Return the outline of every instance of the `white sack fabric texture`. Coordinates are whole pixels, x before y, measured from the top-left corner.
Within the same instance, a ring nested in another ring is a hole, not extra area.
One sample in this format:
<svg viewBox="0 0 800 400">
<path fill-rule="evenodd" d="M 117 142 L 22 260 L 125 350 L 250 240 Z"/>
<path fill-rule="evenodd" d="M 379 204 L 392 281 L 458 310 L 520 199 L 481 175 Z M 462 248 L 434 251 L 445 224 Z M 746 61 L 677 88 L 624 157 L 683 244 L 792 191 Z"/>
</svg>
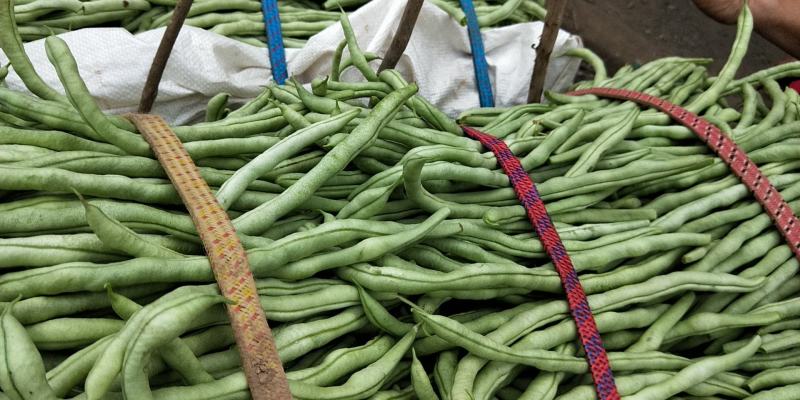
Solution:
<svg viewBox="0 0 800 400">
<path fill-rule="evenodd" d="M 229 93 L 233 99 L 253 98 L 272 80 L 266 49 L 255 47 L 197 28 L 185 26 L 180 33 L 159 87 L 159 94 L 153 112 L 164 116 L 170 123 L 183 124 L 196 119 L 204 113 L 206 100 L 221 92 Z M 453 117 L 463 110 L 479 107 L 467 29 L 433 4 L 424 3 L 407 49 L 396 67 L 407 80 L 419 84 L 420 94 Z M 89 89 L 102 108 L 110 113 L 126 113 L 136 109 L 150 64 L 163 33 L 163 28 L 134 35 L 121 28 L 89 28 L 61 34 L 73 53 Z M 534 63 L 535 52 L 532 46 L 538 42 L 543 26 L 542 21 L 482 30 L 496 106 L 501 107 L 524 103 Z M 400 0 L 374 0 L 349 15 L 361 48 L 377 55 L 385 54 L 406 3 Z M 329 73 L 334 49 L 344 37 L 339 23 L 313 36 L 302 49 L 287 49 L 288 72 L 304 83 Z M 545 85 L 546 89 L 563 90 L 572 83 L 579 65 L 579 60 L 558 55 L 571 48 L 582 46 L 581 39 L 562 30 L 558 36 Z M 43 39 L 24 46 L 38 72 L 52 87 L 62 90 L 56 74 L 45 53 Z M 20 91 L 24 86 L 12 70 L 7 79 L 8 86 Z M 341 80 L 359 80 L 357 71 L 348 69 Z M 0 51 L 0 62 L 7 60 Z"/>
</svg>

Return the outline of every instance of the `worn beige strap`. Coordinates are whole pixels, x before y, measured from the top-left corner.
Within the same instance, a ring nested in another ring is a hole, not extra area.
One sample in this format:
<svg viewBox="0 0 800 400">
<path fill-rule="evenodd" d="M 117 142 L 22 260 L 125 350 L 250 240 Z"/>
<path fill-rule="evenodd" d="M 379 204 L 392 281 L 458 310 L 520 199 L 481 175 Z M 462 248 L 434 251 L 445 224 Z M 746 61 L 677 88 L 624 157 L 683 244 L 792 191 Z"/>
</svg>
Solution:
<svg viewBox="0 0 800 400">
<path fill-rule="evenodd" d="M 246 254 L 227 215 L 219 204 L 191 158 L 180 141 L 160 116 L 147 114 L 134 114 L 128 116 L 147 141 L 176 189 L 189 212 L 204 246 L 221 293 L 232 302 L 227 309 L 241 357 L 245 374 L 253 400 L 292 400 L 287 380 L 264 312 L 260 304 L 259 296 Z"/>
</svg>

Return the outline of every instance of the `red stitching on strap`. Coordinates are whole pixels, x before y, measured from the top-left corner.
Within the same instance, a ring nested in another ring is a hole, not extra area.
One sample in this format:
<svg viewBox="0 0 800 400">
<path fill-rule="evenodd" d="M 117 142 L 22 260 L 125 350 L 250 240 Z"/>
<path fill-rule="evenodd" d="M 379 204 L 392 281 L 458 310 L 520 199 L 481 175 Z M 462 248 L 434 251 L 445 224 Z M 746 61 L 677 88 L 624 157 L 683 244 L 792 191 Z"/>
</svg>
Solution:
<svg viewBox="0 0 800 400">
<path fill-rule="evenodd" d="M 558 273 L 565 291 L 572 316 L 576 323 L 579 336 L 589 363 L 599 400 L 616 400 L 620 399 L 609 364 L 608 358 L 587 299 L 571 260 L 536 189 L 535 185 L 514 155 L 503 141 L 473 128 L 463 126 L 464 131 L 467 135 L 478 140 L 494 153 L 499 163 L 509 178 L 519 199 L 526 210 L 528 216 L 547 253 L 553 262 Z"/>
</svg>

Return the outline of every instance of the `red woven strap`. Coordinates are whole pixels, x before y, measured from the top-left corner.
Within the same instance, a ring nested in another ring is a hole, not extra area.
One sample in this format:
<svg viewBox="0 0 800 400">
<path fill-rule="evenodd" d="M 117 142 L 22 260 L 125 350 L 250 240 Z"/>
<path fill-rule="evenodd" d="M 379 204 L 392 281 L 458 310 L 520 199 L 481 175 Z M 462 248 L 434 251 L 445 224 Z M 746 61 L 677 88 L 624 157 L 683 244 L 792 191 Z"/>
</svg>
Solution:
<svg viewBox="0 0 800 400">
<path fill-rule="evenodd" d="M 796 91 L 800 93 L 800 80 L 795 80 L 789 84 L 789 87 Z"/>
<path fill-rule="evenodd" d="M 713 124 L 681 107 L 654 96 L 638 92 L 620 89 L 606 88 L 593 88 L 567 93 L 571 95 L 585 95 L 590 94 L 598 96 L 631 101 L 653 107 L 665 113 L 678 122 L 690 129 L 718 155 L 750 190 L 768 214 L 780 232 L 784 237 L 795 256 L 800 260 L 800 223 L 790 207 L 782 197 L 779 191 L 767 180 L 759 169 L 732 140 Z"/>
<path fill-rule="evenodd" d="M 595 385 L 599 400 L 615 400 L 620 399 L 606 353 L 585 293 L 569 256 L 555 228 L 535 185 L 518 160 L 503 141 L 473 128 L 463 126 L 465 133 L 471 137 L 476 139 L 493 152 L 502 168 L 508 176 L 520 201 L 526 210 L 528 216 L 547 253 L 551 259 L 561 279 L 562 285 L 566 293 L 571 314 L 576 324 L 579 337 L 585 351 Z"/>
</svg>

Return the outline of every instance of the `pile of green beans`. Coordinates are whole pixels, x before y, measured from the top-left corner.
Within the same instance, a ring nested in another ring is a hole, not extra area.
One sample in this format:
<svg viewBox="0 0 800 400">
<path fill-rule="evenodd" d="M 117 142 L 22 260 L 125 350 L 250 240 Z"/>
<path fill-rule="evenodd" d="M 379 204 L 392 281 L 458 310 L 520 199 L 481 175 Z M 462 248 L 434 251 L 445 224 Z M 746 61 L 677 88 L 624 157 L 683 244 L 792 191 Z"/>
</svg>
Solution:
<svg viewBox="0 0 800 400">
<path fill-rule="evenodd" d="M 25 41 L 41 39 L 51 35 L 87 27 L 122 27 L 134 34 L 166 26 L 170 21 L 176 0 L 13 0 L 14 15 L 21 37 Z M 184 24 L 205 29 L 258 47 L 266 47 L 266 36 L 260 0 L 195 0 Z M 309 37 L 338 22 L 340 8 L 351 12 L 370 0 L 279 0 L 278 4 L 285 47 L 301 48 Z M 481 0 L 474 3 L 481 27 L 487 27 L 542 20 L 546 12 L 542 0 Z M 431 1 L 461 23 L 465 20 L 457 0 L 433 0 Z"/>
<path fill-rule="evenodd" d="M 224 94 L 209 101 L 205 122 L 173 127 L 233 222 L 247 255 L 295 399 L 551 399 L 596 399 L 559 278 L 494 156 L 463 134 L 457 122 L 475 126 L 504 139 L 534 179 L 579 274 L 607 349 L 621 395 L 626 399 L 800 399 L 800 264 L 749 192 L 691 132 L 660 113 L 622 102 L 548 93 L 549 103 L 467 111 L 455 121 L 435 108 L 395 71 L 373 71 L 345 15 L 341 16 L 346 41 L 338 47 L 329 76 L 304 85 L 270 86 L 240 108 L 231 109 Z M 126 118 L 103 113 L 84 85 L 68 47 L 56 36 L 44 44 L 65 90 L 48 87 L 38 75 L 23 50 L 16 25 L 0 24 L 0 45 L 32 95 L 0 87 L 0 399 L 248 399 L 249 393 L 222 298 L 190 217 L 144 140 Z M 637 89 L 688 107 L 722 128 L 744 148 L 796 211 L 800 200 L 800 95 L 777 85 L 777 78 L 800 75 L 800 63 L 787 64 L 734 80 L 752 30 L 752 17 L 744 10 L 730 58 L 718 77 L 708 77 L 705 59 L 665 58 L 607 76 L 601 60 L 585 49 L 569 52 L 595 66 L 595 80 L 575 85 Z M 357 68 L 367 81 L 346 83 L 338 78 L 344 68 Z"/>
</svg>

